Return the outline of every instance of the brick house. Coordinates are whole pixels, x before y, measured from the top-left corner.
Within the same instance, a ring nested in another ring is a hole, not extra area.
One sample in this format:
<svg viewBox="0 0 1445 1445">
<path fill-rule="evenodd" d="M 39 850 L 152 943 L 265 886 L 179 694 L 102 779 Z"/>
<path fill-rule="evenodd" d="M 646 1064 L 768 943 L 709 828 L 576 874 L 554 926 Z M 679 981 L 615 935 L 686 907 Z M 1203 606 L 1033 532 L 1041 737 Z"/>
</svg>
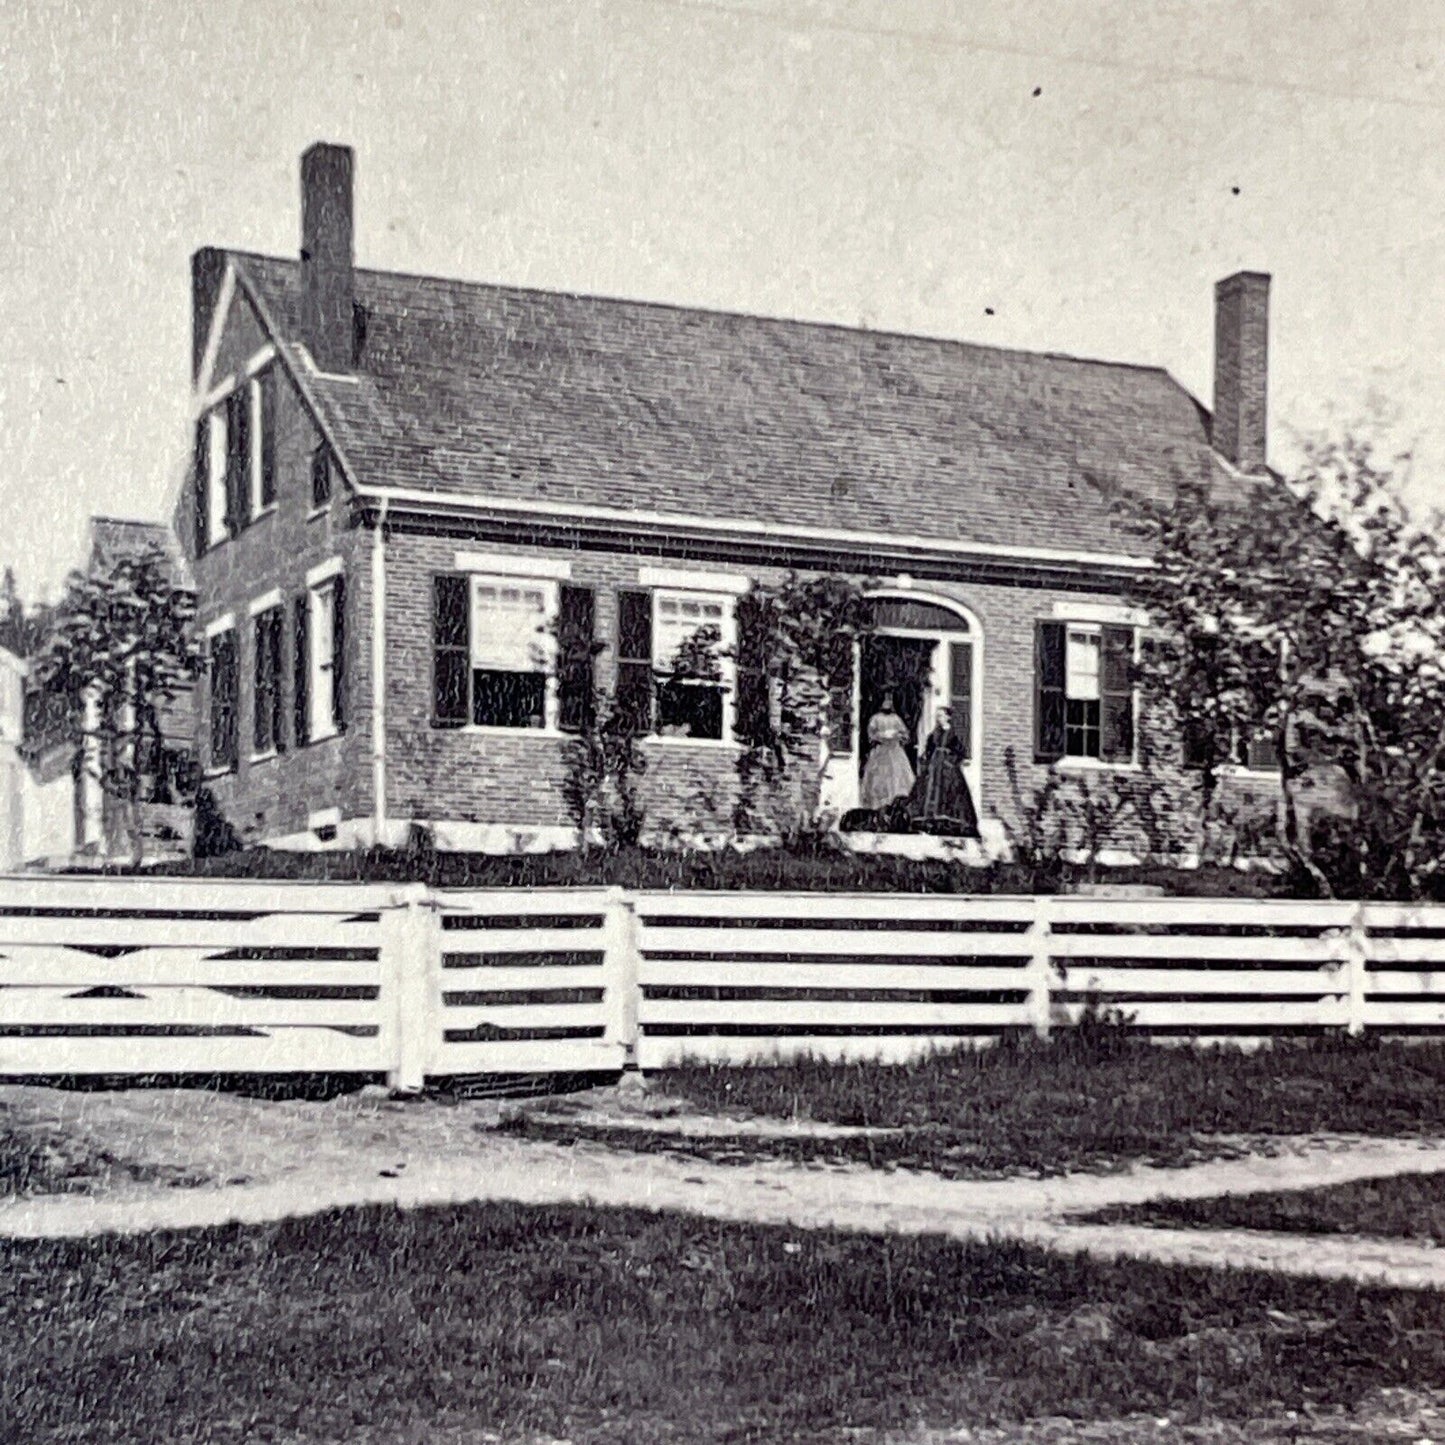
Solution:
<svg viewBox="0 0 1445 1445">
<path fill-rule="evenodd" d="M 838 812 L 856 805 L 866 721 L 887 686 L 921 738 L 938 706 L 951 705 L 969 744 L 967 771 L 989 845 L 998 846 L 1012 803 L 1003 759 L 1010 750 L 1029 789 L 1058 768 L 1130 788 L 1146 728 L 1127 675 L 1141 622 L 1121 596 L 1143 562 L 1107 500 L 1112 487 L 1159 495 L 1183 474 L 1230 482 L 1265 469 L 1268 276 L 1240 272 L 1217 285 L 1213 413 L 1161 369 L 805 323 L 365 270 L 354 266 L 352 152 L 317 144 L 301 158 L 302 244 L 299 260 L 204 248 L 192 259 L 195 459 L 173 515 L 194 575 L 211 664 L 199 715 L 201 755 L 214 800 L 244 839 L 292 848 L 404 842 L 415 823 L 431 828 L 439 846 L 489 850 L 564 845 L 573 839 L 561 793 L 566 741 L 592 678 L 644 708 L 649 732 L 642 789 L 651 828 L 698 828 L 699 798 L 724 817 L 735 780 L 737 691 L 726 660 L 722 685 L 653 683 L 653 672 L 702 624 L 734 644 L 737 597 L 791 569 L 875 578 L 877 636 L 858 659 L 826 785 Z M 1244 750 L 1240 772 L 1269 791 L 1268 759 Z M 605 644 L 590 666 L 580 638 Z"/>
</svg>

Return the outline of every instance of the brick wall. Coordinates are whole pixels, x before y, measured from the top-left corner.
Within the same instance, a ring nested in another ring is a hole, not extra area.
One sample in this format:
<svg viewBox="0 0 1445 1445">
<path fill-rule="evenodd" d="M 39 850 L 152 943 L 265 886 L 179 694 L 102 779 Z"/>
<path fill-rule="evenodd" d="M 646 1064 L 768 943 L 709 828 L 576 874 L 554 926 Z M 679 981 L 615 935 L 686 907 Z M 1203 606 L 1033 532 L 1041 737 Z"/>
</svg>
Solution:
<svg viewBox="0 0 1445 1445">
<path fill-rule="evenodd" d="M 206 779 L 222 812 L 244 839 L 257 840 L 305 831 L 309 813 L 337 807 L 344 819 L 371 814 L 370 532 L 354 526 L 343 483 L 336 481 L 331 506 L 315 514 L 311 505 L 311 455 L 320 437 L 306 408 L 282 367 L 276 366 L 276 505 L 234 537 L 209 550 L 194 562 L 201 626 L 228 612 L 235 614 L 240 684 L 240 759 L 235 772 Z M 293 635 L 290 609 L 305 590 L 307 570 L 336 557 L 342 559 L 346 583 L 346 658 L 347 730 L 340 736 L 297 748 L 292 730 Z M 248 603 L 278 587 L 287 608 L 281 678 L 284 753 L 252 762 L 255 638 Z M 240 375 L 266 341 L 244 298 L 237 296 L 216 365 L 216 381 Z M 209 684 L 204 678 L 197 694 L 196 722 L 203 766 L 209 764 Z M 182 543 L 191 543 L 189 498 L 181 513 Z"/>
<path fill-rule="evenodd" d="M 386 675 L 388 757 L 387 810 L 392 818 L 441 819 L 483 824 L 510 823 L 526 829 L 557 828 L 569 823 L 561 788 L 565 773 L 563 739 L 543 733 L 436 729 L 431 726 L 431 577 L 455 569 L 457 552 L 466 550 L 568 562 L 573 582 L 595 589 L 597 635 L 610 645 L 599 661 L 599 682 L 611 686 L 618 587 L 638 586 L 640 569 L 649 566 L 725 571 L 770 583 L 780 580 L 784 571 L 741 563 L 689 563 L 676 557 L 533 547 L 393 530 L 387 540 Z M 958 601 L 976 616 L 983 638 L 975 659 L 976 685 L 982 687 L 981 812 L 988 817 L 1012 817 L 1014 810 L 1004 764 L 1005 749 L 1013 748 L 1024 796 L 1042 785 L 1050 770 L 1033 762 L 1034 624 L 1053 616 L 1055 605 L 1106 604 L 1118 600 L 1106 593 L 1066 590 L 1062 587 L 965 580 L 959 576 L 911 581 L 914 593 Z M 651 830 L 727 832 L 736 795 L 735 749 L 725 745 L 652 739 L 643 744 L 648 769 L 638 785 Z M 1145 781 L 1139 772 L 1105 768 L 1084 775 L 1095 794 L 1112 789 L 1137 792 Z M 1188 824 L 1188 798 L 1155 799 L 1155 812 L 1173 828 Z M 1135 825 L 1118 846 L 1141 846 L 1140 830 Z"/>
</svg>

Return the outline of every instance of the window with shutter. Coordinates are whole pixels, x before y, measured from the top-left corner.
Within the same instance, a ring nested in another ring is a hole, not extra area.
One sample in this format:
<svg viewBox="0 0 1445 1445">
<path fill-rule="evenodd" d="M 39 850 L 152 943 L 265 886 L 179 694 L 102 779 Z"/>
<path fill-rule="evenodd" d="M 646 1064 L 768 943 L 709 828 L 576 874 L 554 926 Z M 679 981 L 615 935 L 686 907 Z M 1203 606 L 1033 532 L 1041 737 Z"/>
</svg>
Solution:
<svg viewBox="0 0 1445 1445">
<path fill-rule="evenodd" d="M 616 702 L 618 716 L 633 734 L 648 734 L 653 728 L 654 708 L 652 594 L 647 591 L 624 589 L 618 592 L 618 616 Z"/>
<path fill-rule="evenodd" d="M 1036 625 L 1035 646 L 1035 753 L 1037 761 L 1054 761 L 1064 756 L 1066 741 L 1066 632 L 1063 623 L 1043 622 Z"/>
<path fill-rule="evenodd" d="M 560 727 L 576 732 L 584 725 L 592 705 L 593 597 L 589 588 L 560 586 L 553 580 L 510 575 L 448 574 L 433 578 L 433 721 L 436 726 L 543 730 Z"/>
<path fill-rule="evenodd" d="M 1134 627 L 1051 621 L 1036 626 L 1036 759 L 1050 762 L 1066 757 L 1124 764 L 1133 761 L 1135 745 Z"/>
<path fill-rule="evenodd" d="M 595 605 L 593 592 L 589 588 L 564 584 L 559 591 L 557 634 L 557 668 L 558 726 L 563 732 L 578 733 L 587 730 L 593 723 L 595 710 L 593 664 L 595 648 Z"/>
</svg>

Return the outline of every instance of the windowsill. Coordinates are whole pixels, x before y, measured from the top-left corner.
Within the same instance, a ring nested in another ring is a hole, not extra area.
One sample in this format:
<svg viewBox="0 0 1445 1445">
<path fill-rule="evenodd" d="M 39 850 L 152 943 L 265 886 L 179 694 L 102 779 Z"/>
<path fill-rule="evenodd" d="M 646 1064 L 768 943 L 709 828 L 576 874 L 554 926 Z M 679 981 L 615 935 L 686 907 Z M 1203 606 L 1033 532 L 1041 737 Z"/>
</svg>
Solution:
<svg viewBox="0 0 1445 1445">
<path fill-rule="evenodd" d="M 330 731 L 308 737 L 305 746 L 319 745 L 342 736 L 342 731 L 338 729 L 334 729 Z"/>
<path fill-rule="evenodd" d="M 209 767 L 203 771 L 203 779 L 210 780 L 235 775 L 238 770 L 235 764 Z"/>
<path fill-rule="evenodd" d="M 528 737 L 552 739 L 564 739 L 578 734 L 567 733 L 555 728 L 512 727 L 497 725 L 479 725 L 473 724 L 451 725 L 432 720 L 431 724 L 432 730 L 468 736 L 497 737 Z"/>
<path fill-rule="evenodd" d="M 743 745 L 731 739 L 717 739 L 659 734 L 650 734 L 638 740 L 645 746 L 655 745 L 672 747 L 677 746 L 718 750 L 741 751 Z"/>
<path fill-rule="evenodd" d="M 1086 772 L 1135 773 L 1142 771 L 1141 766 L 1137 761 L 1118 762 L 1095 758 L 1066 756 L 1057 760 L 1053 765 L 1058 770 L 1068 772 Z"/>
<path fill-rule="evenodd" d="M 248 763 L 253 766 L 272 760 L 278 756 L 278 750 L 274 748 L 264 751 L 253 753 L 249 756 Z"/>
<path fill-rule="evenodd" d="M 277 509 L 277 503 L 273 501 L 251 514 L 247 525 L 252 525 L 276 513 Z"/>
<path fill-rule="evenodd" d="M 320 505 L 313 505 L 307 516 L 307 521 L 313 521 L 328 514 L 330 510 L 330 501 Z"/>
<path fill-rule="evenodd" d="M 1241 778 L 1253 780 L 1267 780 L 1280 781 L 1282 771 L 1277 767 L 1254 767 L 1243 764 L 1222 764 L 1216 768 L 1216 775 L 1222 778 Z"/>
</svg>

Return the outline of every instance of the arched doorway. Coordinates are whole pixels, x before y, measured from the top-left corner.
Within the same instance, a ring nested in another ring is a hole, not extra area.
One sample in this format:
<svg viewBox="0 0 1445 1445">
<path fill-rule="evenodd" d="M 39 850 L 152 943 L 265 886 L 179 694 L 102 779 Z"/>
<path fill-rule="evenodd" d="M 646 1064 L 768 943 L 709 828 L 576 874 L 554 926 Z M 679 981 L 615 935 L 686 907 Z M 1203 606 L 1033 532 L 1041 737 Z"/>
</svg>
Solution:
<svg viewBox="0 0 1445 1445">
<path fill-rule="evenodd" d="M 840 816 L 858 806 L 859 784 L 868 753 L 867 725 L 887 691 L 892 694 L 896 708 L 909 728 L 909 758 L 916 768 L 919 752 L 942 707 L 951 709 L 955 728 L 969 750 L 965 771 L 977 808 L 983 813 L 980 783 L 982 632 L 976 617 L 968 608 L 950 599 L 908 591 L 885 590 L 872 594 L 874 633 L 859 647 L 855 661 L 854 711 L 851 752 L 832 757 L 825 773 L 824 804 Z"/>
</svg>

